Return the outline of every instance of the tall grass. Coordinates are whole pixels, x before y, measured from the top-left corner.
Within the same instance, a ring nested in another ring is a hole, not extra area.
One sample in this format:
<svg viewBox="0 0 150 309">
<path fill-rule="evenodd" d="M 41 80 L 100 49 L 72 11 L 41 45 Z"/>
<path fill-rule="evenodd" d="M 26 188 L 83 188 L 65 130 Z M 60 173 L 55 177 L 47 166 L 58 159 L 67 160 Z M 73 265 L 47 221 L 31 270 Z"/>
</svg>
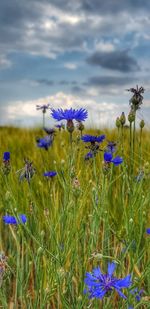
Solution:
<svg viewBox="0 0 150 309">
<path fill-rule="evenodd" d="M 128 308 L 129 303 L 136 308 L 150 308 L 149 302 L 150 288 L 150 239 L 146 233 L 146 228 L 150 226 L 150 192 L 149 188 L 150 174 L 150 132 L 143 130 L 142 134 L 137 132 L 134 147 L 134 168 L 132 160 L 130 145 L 130 129 L 124 128 L 122 141 L 117 129 L 111 131 L 106 129 L 102 132 L 90 130 L 87 132 L 96 134 L 105 133 L 108 140 L 118 140 L 117 155 L 123 154 L 124 163 L 116 167 L 112 164 L 108 172 L 104 171 L 103 158 L 103 151 L 99 151 L 94 160 L 84 161 L 84 157 L 87 151 L 84 144 L 78 137 L 78 133 L 74 131 L 72 147 L 70 147 L 68 132 L 58 131 L 52 147 L 47 151 L 36 147 L 35 137 L 44 134 L 38 129 L 33 130 L 9 128 L 0 129 L 0 141 L 1 157 L 4 151 L 11 151 L 11 171 L 9 175 L 0 174 L 0 210 L 1 214 L 0 231 L 0 250 L 8 257 L 6 269 L 0 291 L 0 305 L 4 308 L 37 308 L 46 309 L 61 308 L 66 309 L 97 308 Z M 145 291 L 141 301 L 137 302 L 131 293 L 125 292 L 128 299 L 122 299 L 114 292 L 102 300 L 90 299 L 83 293 L 85 273 L 91 271 L 93 267 L 100 265 L 105 272 L 109 261 L 115 261 L 118 265 L 115 273 L 118 278 L 125 277 L 128 273 L 132 274 L 133 286 Z M 25 181 L 19 182 L 17 171 L 24 166 L 23 158 L 32 160 L 37 172 L 33 177 L 30 185 Z M 24 213 L 27 217 L 27 224 L 11 225 L 5 225 L 2 221 L 2 216 L 7 213 L 16 216 Z M 43 173 L 50 170 L 59 172 L 53 179 L 45 179 Z M 145 176 L 138 182 L 135 178 L 142 168 Z M 104 149 L 106 145 L 106 140 L 100 148 Z M 75 184 L 76 176 L 79 182 Z M 132 175 L 130 168 L 132 164 Z"/>
</svg>

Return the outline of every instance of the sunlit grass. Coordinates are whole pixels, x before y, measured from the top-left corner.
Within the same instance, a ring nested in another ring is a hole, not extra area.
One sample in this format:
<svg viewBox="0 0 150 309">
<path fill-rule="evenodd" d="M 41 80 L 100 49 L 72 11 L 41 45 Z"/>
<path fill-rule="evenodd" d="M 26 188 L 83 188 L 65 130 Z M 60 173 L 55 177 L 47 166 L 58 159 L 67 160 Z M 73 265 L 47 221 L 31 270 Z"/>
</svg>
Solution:
<svg viewBox="0 0 150 309">
<path fill-rule="evenodd" d="M 122 165 L 116 167 L 112 164 L 108 173 L 104 172 L 103 159 L 103 151 L 99 151 L 94 160 L 85 161 L 84 157 L 88 150 L 80 139 L 78 131 L 73 133 L 73 146 L 69 145 L 69 134 L 65 131 L 57 132 L 53 145 L 48 151 L 36 147 L 36 136 L 44 136 L 43 131 L 39 129 L 31 130 L 9 128 L 0 129 L 0 140 L 1 158 L 4 151 L 11 151 L 11 172 L 6 177 L 1 171 L 0 178 L 0 208 L 1 216 L 0 250 L 8 257 L 6 270 L 0 292 L 0 305 L 4 308 L 44 308 L 95 308 L 128 308 L 128 304 L 132 304 L 137 308 L 148 308 L 148 297 L 150 293 L 150 261 L 149 238 L 146 234 L 146 228 L 150 226 L 150 213 L 149 209 L 150 197 L 149 183 L 150 179 L 150 131 L 143 131 L 142 140 L 142 148 L 139 148 L 140 135 L 136 132 L 136 139 L 133 170 L 131 175 L 130 170 L 131 160 L 129 138 L 129 129 L 124 129 L 123 142 L 121 131 L 104 129 L 103 131 L 90 130 L 85 132 L 93 134 L 105 134 L 107 139 L 101 145 L 101 149 L 104 150 L 108 140 L 117 141 L 117 155 L 123 156 L 124 161 Z M 118 278 L 124 277 L 128 274 L 132 274 L 133 286 L 145 289 L 144 295 L 140 303 L 135 302 L 135 296 L 126 293 L 127 300 L 120 299 L 117 294 L 113 293 L 102 301 L 88 298 L 83 292 L 85 273 L 91 271 L 94 266 L 101 265 L 103 270 L 107 268 L 108 261 L 116 261 L 118 265 L 116 272 Z M 32 179 L 30 186 L 25 179 L 20 183 L 16 172 L 24 166 L 24 158 L 28 158 L 33 162 L 36 172 Z M 1 219 L 6 213 L 11 215 L 26 214 L 28 223 L 16 227 L 5 225 Z M 42 173 L 52 170 L 58 173 L 53 179 L 47 179 Z M 139 183 L 135 180 L 140 168 L 144 171 L 144 177 Z M 75 177 L 79 183 L 75 185 Z"/>
</svg>

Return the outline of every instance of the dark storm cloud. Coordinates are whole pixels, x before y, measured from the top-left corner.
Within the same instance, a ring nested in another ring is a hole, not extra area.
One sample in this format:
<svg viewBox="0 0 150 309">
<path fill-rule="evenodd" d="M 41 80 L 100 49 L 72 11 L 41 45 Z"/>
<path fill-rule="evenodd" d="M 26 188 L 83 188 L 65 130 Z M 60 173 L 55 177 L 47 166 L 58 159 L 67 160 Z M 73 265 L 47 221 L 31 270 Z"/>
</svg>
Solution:
<svg viewBox="0 0 150 309">
<path fill-rule="evenodd" d="M 95 13 L 97 14 L 98 12 L 108 14 L 114 14 L 125 11 L 131 11 L 134 13 L 139 10 L 145 10 L 150 9 L 150 1 L 148 0 L 129 0 L 125 1 L 111 0 L 104 1 L 96 0 L 90 1 L 92 0 L 81 0 L 80 2 L 80 6 L 83 11 L 91 13 Z"/>
<path fill-rule="evenodd" d="M 96 52 L 92 55 L 86 60 L 88 64 L 100 66 L 107 69 L 124 72 L 130 72 L 135 71 L 140 68 L 139 67 L 137 61 L 132 57 L 125 51 L 114 51 L 105 53 L 101 52 Z"/>
<path fill-rule="evenodd" d="M 118 76 L 119 77 L 109 76 L 94 76 L 90 78 L 89 78 L 87 82 L 84 83 L 85 86 L 93 86 L 98 87 L 103 86 L 101 87 L 118 86 L 125 86 L 129 84 L 133 84 L 135 80 L 135 78 Z M 137 83 L 137 80 L 136 81 Z"/>
</svg>

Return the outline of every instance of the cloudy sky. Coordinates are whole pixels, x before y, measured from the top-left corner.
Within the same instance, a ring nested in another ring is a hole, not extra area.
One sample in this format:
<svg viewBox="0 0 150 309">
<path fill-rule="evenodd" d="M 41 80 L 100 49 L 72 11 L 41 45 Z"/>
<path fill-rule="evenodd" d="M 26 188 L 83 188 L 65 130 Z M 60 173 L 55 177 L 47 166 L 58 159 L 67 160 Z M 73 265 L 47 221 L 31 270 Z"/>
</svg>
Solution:
<svg viewBox="0 0 150 309">
<path fill-rule="evenodd" d="M 116 117 L 123 111 L 128 112 L 130 95 L 125 89 L 139 85 L 145 86 L 144 103 L 138 116 L 140 120 L 143 116 L 147 124 L 150 114 L 150 0 L 104 0 L 28 0 L 0 0 L 0 125 L 8 124 L 32 126 L 40 123 L 41 116 L 40 111 L 36 111 L 36 104 L 50 103 L 52 107 L 86 107 L 89 112 L 89 119 L 88 124 L 96 126 L 107 125 L 112 125 Z M 47 117 L 47 123 L 52 124 L 48 112 Z"/>
</svg>

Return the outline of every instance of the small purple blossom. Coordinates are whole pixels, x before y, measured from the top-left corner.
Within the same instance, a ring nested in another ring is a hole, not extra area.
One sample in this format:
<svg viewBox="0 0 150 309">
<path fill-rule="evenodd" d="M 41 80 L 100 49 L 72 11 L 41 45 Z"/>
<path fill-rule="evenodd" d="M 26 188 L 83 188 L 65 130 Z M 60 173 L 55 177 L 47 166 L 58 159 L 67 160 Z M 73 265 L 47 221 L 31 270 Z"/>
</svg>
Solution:
<svg viewBox="0 0 150 309">
<path fill-rule="evenodd" d="M 112 163 L 116 166 L 120 165 L 123 161 L 124 160 L 120 157 L 118 156 L 117 155 L 114 159 L 112 153 L 108 152 L 105 152 L 104 155 L 104 160 L 106 164 L 108 163 Z"/>
<path fill-rule="evenodd" d="M 51 136 L 52 135 L 47 135 L 49 136 L 46 136 L 42 138 L 37 138 L 37 146 L 40 148 L 45 148 L 43 149 L 48 150 L 49 147 L 52 146 L 53 141 L 53 135 Z"/>
<path fill-rule="evenodd" d="M 57 175 L 57 172 L 53 171 L 47 171 L 49 172 L 45 172 L 43 175 L 46 177 L 52 178 Z"/>
<path fill-rule="evenodd" d="M 150 234 L 150 228 L 147 228 L 146 231 L 147 234 Z"/>
<path fill-rule="evenodd" d="M 51 115 L 54 119 L 58 121 L 64 120 L 71 121 L 69 120 L 83 121 L 87 118 L 88 114 L 88 113 L 85 109 L 81 108 L 76 110 L 71 108 L 70 109 L 66 109 L 64 110 L 62 108 L 55 110 L 56 109 L 51 109 Z"/>
<path fill-rule="evenodd" d="M 112 153 L 116 152 L 116 149 L 117 143 L 112 141 L 113 142 L 109 141 L 106 148 L 106 152 L 108 152 Z"/>
<path fill-rule="evenodd" d="M 105 135 L 96 136 L 90 135 L 86 134 L 88 135 L 83 135 L 81 138 L 82 141 L 87 143 L 88 142 L 93 143 L 97 143 L 95 142 L 99 143 L 103 142 L 104 138 L 105 140 Z"/>
<path fill-rule="evenodd" d="M 19 216 L 19 220 L 13 216 L 9 215 L 7 215 L 3 216 L 3 220 L 5 224 L 16 224 L 14 225 L 22 223 L 25 224 L 27 220 L 26 215 L 22 214 L 20 215 Z"/>
<path fill-rule="evenodd" d="M 36 109 L 39 110 L 43 110 L 41 111 L 45 114 L 48 108 L 49 109 L 50 108 L 50 104 L 45 104 L 43 105 L 39 106 L 41 105 L 36 105 Z"/>
<path fill-rule="evenodd" d="M 94 154 L 92 152 L 88 152 L 85 156 L 84 159 L 87 160 L 88 160 L 94 157 Z"/>
<path fill-rule="evenodd" d="M 3 157 L 3 161 L 9 161 L 10 159 L 10 152 L 4 152 Z"/>
<path fill-rule="evenodd" d="M 113 263 L 108 263 L 108 265 L 107 274 L 103 274 L 101 271 L 100 267 L 94 268 L 92 272 L 93 273 L 86 273 L 85 282 L 87 286 L 87 288 L 84 292 L 88 294 L 90 299 L 91 298 L 98 298 L 102 299 L 108 292 L 113 292 L 111 291 L 116 290 L 121 297 L 125 299 L 126 299 L 126 296 L 122 293 L 122 289 L 124 288 L 128 288 L 130 287 L 132 283 L 131 279 L 131 275 L 126 276 L 125 278 L 119 279 L 113 276 L 116 266 L 116 264 L 112 262 Z"/>
</svg>

